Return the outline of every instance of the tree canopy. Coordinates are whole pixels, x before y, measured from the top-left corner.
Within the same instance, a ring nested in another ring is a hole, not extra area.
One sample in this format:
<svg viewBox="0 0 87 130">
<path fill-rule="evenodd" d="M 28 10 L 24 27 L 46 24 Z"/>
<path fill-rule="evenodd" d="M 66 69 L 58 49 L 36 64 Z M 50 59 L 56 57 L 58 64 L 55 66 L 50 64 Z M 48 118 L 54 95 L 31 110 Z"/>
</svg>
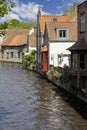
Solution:
<svg viewBox="0 0 87 130">
<path fill-rule="evenodd" d="M 19 28 L 30 29 L 33 28 L 31 27 L 36 28 L 36 23 L 32 22 L 20 22 L 20 21 L 16 19 L 12 19 L 8 21 L 7 20 L 8 29 Z"/>
<path fill-rule="evenodd" d="M 78 3 L 74 3 L 71 7 L 63 10 L 63 15 L 70 15 L 71 14 L 76 10 Z"/>
<path fill-rule="evenodd" d="M 0 0 L 0 17 L 3 17 L 6 13 L 7 15 L 9 11 L 11 11 L 14 6 L 14 2 L 10 1 L 12 2 L 8 2 L 7 0 Z"/>
<path fill-rule="evenodd" d="M 0 18 L 3 17 L 4 17 L 4 15 L 9 13 L 9 11 L 11 11 L 14 6 L 14 2 L 10 1 L 12 2 L 8 2 L 7 0 L 0 0 Z M 0 36 L 5 34 L 5 30 L 7 27 L 8 26 L 6 22 L 1 24 L 0 25 Z"/>
</svg>

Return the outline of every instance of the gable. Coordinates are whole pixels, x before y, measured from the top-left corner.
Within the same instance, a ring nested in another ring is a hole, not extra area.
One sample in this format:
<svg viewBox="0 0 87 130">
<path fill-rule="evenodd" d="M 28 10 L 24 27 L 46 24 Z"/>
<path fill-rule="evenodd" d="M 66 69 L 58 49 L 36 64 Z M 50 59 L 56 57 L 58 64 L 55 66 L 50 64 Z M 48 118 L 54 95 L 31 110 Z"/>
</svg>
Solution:
<svg viewBox="0 0 87 130">
<path fill-rule="evenodd" d="M 54 22 L 52 23 L 59 22 L 77 22 L 77 12 L 72 13 L 74 14 L 68 15 L 41 15 L 41 17 L 39 19 L 39 23 L 41 32 L 44 33 L 45 23 L 50 22 Z"/>
<path fill-rule="evenodd" d="M 45 24 L 47 25 L 47 29 L 48 33 L 49 41 L 57 41 L 61 39 L 58 39 L 57 33 L 58 35 L 57 31 L 60 30 L 68 30 L 68 34 L 67 38 L 69 38 L 66 40 L 71 41 L 76 41 L 77 39 L 77 22 L 58 22 L 60 23 L 56 22 L 58 23 L 51 23 L 53 22 Z"/>
</svg>

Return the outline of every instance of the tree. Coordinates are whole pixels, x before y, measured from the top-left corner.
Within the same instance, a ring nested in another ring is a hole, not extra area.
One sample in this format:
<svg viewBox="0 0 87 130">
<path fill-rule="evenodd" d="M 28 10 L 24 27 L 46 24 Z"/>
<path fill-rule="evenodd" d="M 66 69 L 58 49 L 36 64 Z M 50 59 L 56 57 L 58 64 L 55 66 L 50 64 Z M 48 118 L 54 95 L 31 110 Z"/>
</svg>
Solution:
<svg viewBox="0 0 87 130">
<path fill-rule="evenodd" d="M 6 13 L 7 15 L 9 11 L 11 11 L 14 6 L 14 2 L 9 2 L 6 0 L 0 0 L 0 17 L 3 17 Z"/>
<path fill-rule="evenodd" d="M 0 24 L 0 36 L 5 35 L 5 30 L 8 26 L 6 22 L 2 24 Z"/>
<path fill-rule="evenodd" d="M 35 67 L 35 50 L 32 50 L 30 53 L 23 56 L 23 67 L 26 69 L 33 70 Z"/>
<path fill-rule="evenodd" d="M 8 2 L 7 0 L 0 0 L 0 18 L 3 17 L 4 17 L 4 15 L 9 13 L 9 11 L 11 11 L 14 6 L 14 2 L 10 1 L 12 2 Z M 7 27 L 7 23 L 3 23 L 1 24 L 0 25 L 0 36 L 5 34 L 5 30 Z"/>
<path fill-rule="evenodd" d="M 20 26 L 20 21 L 16 19 L 11 19 L 13 20 L 7 21 L 8 27 L 9 28 L 16 28 Z"/>
<path fill-rule="evenodd" d="M 73 7 L 69 8 L 71 9 L 64 9 L 63 14 L 64 15 L 69 15 L 73 13 Z"/>
<path fill-rule="evenodd" d="M 76 9 L 78 5 L 78 3 L 74 3 L 69 9 L 64 9 L 63 11 L 63 15 L 69 15 L 73 13 Z"/>
<path fill-rule="evenodd" d="M 8 29 L 12 29 L 17 28 L 22 29 L 20 28 L 25 29 L 29 29 L 33 28 L 31 27 L 36 28 L 36 23 L 32 22 L 22 22 L 16 19 L 12 19 L 6 22 L 8 26 Z"/>
</svg>

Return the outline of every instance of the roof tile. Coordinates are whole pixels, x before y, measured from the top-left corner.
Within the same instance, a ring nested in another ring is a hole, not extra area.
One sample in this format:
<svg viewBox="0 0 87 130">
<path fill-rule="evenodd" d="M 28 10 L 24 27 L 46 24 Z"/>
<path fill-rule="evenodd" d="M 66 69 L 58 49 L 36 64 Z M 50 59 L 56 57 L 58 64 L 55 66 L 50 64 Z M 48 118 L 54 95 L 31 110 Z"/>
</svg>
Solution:
<svg viewBox="0 0 87 130">
<path fill-rule="evenodd" d="M 80 39 L 73 45 L 69 48 L 67 50 L 73 51 L 82 50 L 87 50 L 87 44 L 84 38 Z"/>
<path fill-rule="evenodd" d="M 56 18 L 57 20 L 57 22 L 73 22 L 77 21 L 77 12 L 72 13 L 74 14 L 68 15 L 58 15 L 60 16 L 55 15 L 51 16 L 53 15 L 41 15 L 41 17 L 39 19 L 40 28 L 42 33 L 44 32 L 45 23 L 48 22 L 53 22 L 54 24 L 53 19 Z"/>
<path fill-rule="evenodd" d="M 77 34 L 76 36 L 77 32 L 77 22 L 55 22 L 57 23 L 49 22 L 51 23 L 46 23 L 48 32 L 48 36 L 50 41 L 54 41 L 57 40 L 55 41 L 59 40 L 57 38 L 57 31 L 55 30 L 60 29 L 69 29 L 69 39 L 67 40 L 72 41 L 76 41 L 77 39 Z"/>
<path fill-rule="evenodd" d="M 26 29 L 10 29 L 12 30 L 7 30 L 7 36 L 3 43 L 2 42 L 1 46 L 21 46 L 26 44 L 27 42 L 27 37 L 29 30 L 28 29 L 24 30 Z"/>
</svg>

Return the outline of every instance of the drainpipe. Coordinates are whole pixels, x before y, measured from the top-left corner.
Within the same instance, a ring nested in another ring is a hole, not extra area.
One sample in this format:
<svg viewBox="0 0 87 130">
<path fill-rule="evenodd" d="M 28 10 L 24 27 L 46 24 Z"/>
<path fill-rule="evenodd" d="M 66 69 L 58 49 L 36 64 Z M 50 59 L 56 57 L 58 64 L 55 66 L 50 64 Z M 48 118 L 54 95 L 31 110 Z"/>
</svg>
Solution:
<svg viewBox="0 0 87 130">
<path fill-rule="evenodd" d="M 27 52 L 29 52 L 29 33 L 27 36 L 27 41 L 28 47 L 27 48 Z"/>
<path fill-rule="evenodd" d="M 77 89 L 76 95 L 77 97 L 78 93 L 80 86 L 80 57 L 78 53 L 78 62 L 77 75 Z"/>
</svg>

